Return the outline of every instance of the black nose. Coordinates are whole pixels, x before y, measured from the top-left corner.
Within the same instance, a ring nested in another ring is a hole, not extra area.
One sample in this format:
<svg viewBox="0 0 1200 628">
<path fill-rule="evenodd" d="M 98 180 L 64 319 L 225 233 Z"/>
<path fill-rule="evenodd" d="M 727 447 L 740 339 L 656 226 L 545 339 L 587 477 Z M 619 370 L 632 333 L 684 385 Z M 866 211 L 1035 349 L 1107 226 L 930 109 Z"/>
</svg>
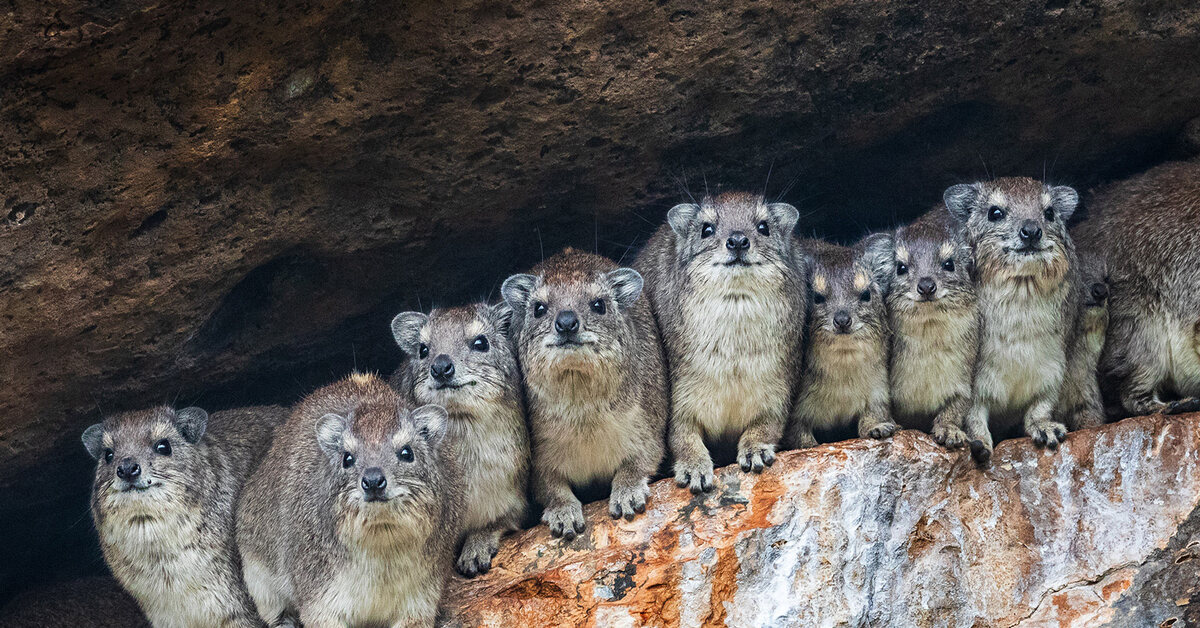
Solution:
<svg viewBox="0 0 1200 628">
<path fill-rule="evenodd" d="M 578 331 L 579 327 L 579 320 L 575 312 L 570 310 L 559 311 L 556 317 L 554 325 L 557 332 L 561 334 L 572 334 Z"/>
<path fill-rule="evenodd" d="M 1108 288 L 1106 284 L 1098 282 L 1092 284 L 1090 288 L 1091 294 L 1096 301 L 1103 301 L 1108 295 Z"/>
<path fill-rule="evenodd" d="M 445 354 L 440 354 L 434 360 L 430 368 L 431 375 L 435 380 L 442 381 L 450 380 L 454 376 L 455 368 L 453 362 L 449 356 Z"/>
<path fill-rule="evenodd" d="M 369 494 L 377 494 L 382 492 L 387 486 L 387 481 L 383 471 L 377 467 L 372 467 L 365 470 L 362 475 L 361 484 L 364 491 Z"/>
<path fill-rule="evenodd" d="M 833 321 L 836 327 L 841 330 L 847 329 L 851 323 L 851 316 L 846 310 L 838 310 L 833 317 Z"/>
<path fill-rule="evenodd" d="M 1038 224 L 1032 220 L 1025 220 L 1019 231 L 1019 237 L 1024 243 L 1032 245 L 1038 242 L 1042 236 L 1042 230 Z"/>
<path fill-rule="evenodd" d="M 937 286 L 936 282 L 930 277 L 922 277 L 917 284 L 917 290 L 920 295 L 928 297 L 932 295 L 936 292 Z"/>
<path fill-rule="evenodd" d="M 733 231 L 727 240 L 726 245 L 727 249 L 734 251 L 745 250 L 749 248 L 750 241 L 743 231 Z"/>
<path fill-rule="evenodd" d="M 139 477 L 141 473 L 140 465 L 131 458 L 123 458 L 116 471 L 118 477 L 127 481 L 132 481 Z"/>
</svg>

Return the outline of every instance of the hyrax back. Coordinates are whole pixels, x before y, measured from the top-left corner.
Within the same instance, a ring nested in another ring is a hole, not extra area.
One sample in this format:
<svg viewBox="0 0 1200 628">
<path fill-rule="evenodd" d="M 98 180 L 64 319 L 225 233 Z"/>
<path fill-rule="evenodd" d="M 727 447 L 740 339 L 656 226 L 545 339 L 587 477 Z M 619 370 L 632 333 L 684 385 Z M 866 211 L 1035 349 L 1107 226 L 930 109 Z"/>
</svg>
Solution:
<svg viewBox="0 0 1200 628">
<path fill-rule="evenodd" d="M 1020 423 L 1036 444 L 1056 448 L 1067 432 L 1064 425 L 1052 419 L 1066 368 L 1067 348 L 1078 308 L 1074 296 L 1076 266 L 1074 247 L 1065 225 L 1077 206 L 1078 195 L 1071 187 L 1054 187 L 1026 178 L 1002 178 L 980 183 L 951 186 L 943 196 L 949 212 L 963 224 L 966 239 L 975 251 L 978 301 L 981 321 L 979 354 L 976 366 L 971 407 L 964 428 L 978 460 L 990 459 L 993 429 L 1005 431 Z"/>
<path fill-rule="evenodd" d="M 881 234 L 868 239 L 867 247 L 876 275 L 885 286 L 888 318 L 892 332 L 889 371 L 891 401 L 894 418 L 901 427 L 929 431 L 940 444 L 953 448 L 966 443 L 962 425 L 970 404 L 973 371 L 977 356 L 979 327 L 975 289 L 972 277 L 973 257 L 957 223 L 941 206 L 891 234 Z"/>
<path fill-rule="evenodd" d="M 856 424 L 860 437 L 884 438 L 893 435 L 897 425 L 891 419 L 887 373 L 888 329 L 882 291 L 863 251 L 824 243 L 812 242 L 804 248 L 810 252 L 808 264 L 812 307 L 802 375 L 787 431 L 786 446 L 799 448 L 817 445 L 813 429 L 827 429 Z"/>
<path fill-rule="evenodd" d="M 465 538 L 456 566 L 460 573 L 470 576 L 489 571 L 502 534 L 518 527 L 527 507 L 526 489 L 530 460 L 529 439 L 526 426 L 520 374 L 515 353 L 507 334 L 513 311 L 506 305 L 480 305 L 434 310 L 428 315 L 417 312 L 403 312 L 392 319 L 392 332 L 399 346 L 409 357 L 401 367 L 402 392 L 419 405 L 434 403 L 445 407 L 449 414 L 448 441 L 453 444 L 464 483 L 466 506 L 463 529 Z"/>
<path fill-rule="evenodd" d="M 342 627 L 348 625 L 432 625 L 460 531 L 463 495 L 452 447 L 443 447 L 447 416 L 441 406 L 429 405 L 413 409 L 397 392 L 373 375 L 356 374 L 311 393 L 295 408 L 243 492 L 238 511 L 237 538 L 242 551 L 247 584 L 261 615 L 271 621 L 297 617 L 306 628 Z"/>
<path fill-rule="evenodd" d="M 1116 378 L 1124 410 L 1137 415 L 1163 410 L 1173 412 L 1197 409 L 1196 397 L 1200 395 L 1200 228 L 1200 162 L 1167 163 L 1098 193 L 1088 204 L 1089 218 L 1077 228 L 1081 248 L 1105 256 L 1110 278 L 1109 326 L 1102 358 L 1102 371 Z M 1162 398 L 1184 398 L 1168 405 Z"/>
<path fill-rule="evenodd" d="M 1104 344 L 1108 321 L 1108 281 L 1107 267 L 1103 258 L 1089 252 L 1080 252 L 1078 258 L 1079 268 L 1075 296 L 1079 309 L 1074 332 L 1068 348 L 1067 368 L 1055 413 L 1056 418 L 1071 430 L 1103 425 L 1105 421 L 1104 407 L 1098 379 L 1098 364 Z"/>
<path fill-rule="evenodd" d="M 111 416 L 84 431 L 82 442 L 97 462 L 92 493 L 92 511 L 105 559 L 117 580 L 131 593 L 155 627 L 262 626 L 242 578 L 240 559 L 234 536 L 234 507 L 243 482 L 267 448 L 274 427 L 282 423 L 287 413 L 279 407 L 248 408 L 216 413 L 210 416 L 203 409 L 161 407 Z"/>
<path fill-rule="evenodd" d="M 765 202 L 760 196 L 743 193 L 726 193 L 695 204 L 679 204 L 670 210 L 666 221 L 639 256 L 635 266 L 646 277 L 649 300 L 663 335 L 671 379 L 671 414 L 669 441 L 675 460 L 675 481 L 695 492 L 712 490 L 714 465 L 706 444 L 737 442 L 737 460 L 743 469 L 758 472 L 774 462 L 774 452 L 784 428 L 801 359 L 801 344 L 805 313 L 805 284 L 803 266 L 795 254 L 792 233 L 799 214 L 790 204 Z"/>
<path fill-rule="evenodd" d="M 511 331 L 524 373 L 533 441 L 534 496 L 545 506 L 544 517 L 554 535 L 572 538 L 584 528 L 582 508 L 572 489 L 598 482 L 611 483 L 610 515 L 629 518 L 644 510 L 649 493 L 648 480 L 662 459 L 667 410 L 666 378 L 659 338 L 647 301 L 641 297 L 643 280 L 638 273 L 599 256 L 567 249 L 525 274 L 511 276 L 503 283 L 502 294 L 514 313 Z"/>
</svg>

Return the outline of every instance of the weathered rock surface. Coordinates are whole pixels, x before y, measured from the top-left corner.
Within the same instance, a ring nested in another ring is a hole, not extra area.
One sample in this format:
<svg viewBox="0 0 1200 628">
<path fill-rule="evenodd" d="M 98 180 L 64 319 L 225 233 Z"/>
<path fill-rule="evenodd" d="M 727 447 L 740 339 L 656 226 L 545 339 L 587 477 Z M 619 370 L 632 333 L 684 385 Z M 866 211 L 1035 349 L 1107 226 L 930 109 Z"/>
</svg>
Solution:
<svg viewBox="0 0 1200 628">
<path fill-rule="evenodd" d="M 649 510 L 633 522 L 611 521 L 601 503 L 588 505 L 588 532 L 570 543 L 550 538 L 542 526 L 506 540 L 492 572 L 471 582 L 456 578 L 448 603 L 464 626 L 993 626 L 1124 627 L 1197 625 L 1200 609 L 1200 414 L 1183 417 L 1147 416 L 1072 435 L 1058 453 L 1036 450 L 1027 438 L 1000 443 L 991 469 L 976 469 L 965 452 L 946 452 L 923 435 L 905 430 L 888 442 L 854 440 L 781 455 L 775 466 L 758 478 L 729 467 L 720 471 L 715 493 L 695 498 L 666 479 L 654 485 Z"/>
</svg>

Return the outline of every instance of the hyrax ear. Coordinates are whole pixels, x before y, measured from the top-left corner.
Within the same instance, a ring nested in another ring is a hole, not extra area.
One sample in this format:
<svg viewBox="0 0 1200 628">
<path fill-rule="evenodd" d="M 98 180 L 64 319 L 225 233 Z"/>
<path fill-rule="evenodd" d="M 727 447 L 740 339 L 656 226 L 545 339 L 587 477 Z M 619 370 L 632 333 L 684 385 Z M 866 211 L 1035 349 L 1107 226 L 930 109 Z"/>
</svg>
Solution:
<svg viewBox="0 0 1200 628">
<path fill-rule="evenodd" d="M 962 222 L 967 222 L 972 208 L 982 191 L 981 185 L 977 184 L 962 184 L 951 186 L 944 192 L 943 199 L 947 209 L 956 219 Z"/>
<path fill-rule="evenodd" d="M 894 276 L 895 244 L 893 235 L 889 233 L 876 233 L 868 236 L 863 240 L 864 260 L 873 277 L 885 292 L 890 288 L 891 281 Z"/>
<path fill-rule="evenodd" d="M 175 412 L 175 424 L 186 441 L 190 443 L 195 444 L 199 442 L 203 436 L 205 432 L 209 415 L 205 410 L 197 407 L 188 407 Z"/>
<path fill-rule="evenodd" d="M 632 307 L 642 293 L 644 282 L 643 278 L 636 270 L 629 268 L 619 268 L 606 274 L 606 278 L 612 286 L 615 300 L 621 310 L 626 310 Z"/>
<path fill-rule="evenodd" d="M 1068 221 L 1075 211 L 1078 206 L 1079 198 L 1077 191 L 1071 187 L 1067 186 L 1056 186 L 1051 188 L 1050 192 L 1051 198 L 1051 204 L 1059 215 L 1064 223 Z"/>
<path fill-rule="evenodd" d="M 790 235 L 794 229 L 799 217 L 799 211 L 793 206 L 786 203 L 771 203 L 766 205 L 768 212 L 781 234 Z"/>
<path fill-rule="evenodd" d="M 506 278 L 501 287 L 501 293 L 504 300 L 513 310 L 523 312 L 527 307 L 530 296 L 536 283 L 536 277 L 528 274 L 516 274 Z"/>
<path fill-rule="evenodd" d="M 343 435 L 346 428 L 346 420 L 340 415 L 334 413 L 324 414 L 317 423 L 316 432 L 317 441 L 322 451 L 331 457 L 336 457 L 342 450 Z"/>
<path fill-rule="evenodd" d="M 428 316 L 422 313 L 410 311 L 398 314 L 391 320 L 391 329 L 394 339 L 401 350 L 410 355 L 415 355 L 420 336 L 420 329 L 428 322 Z"/>
<path fill-rule="evenodd" d="M 442 406 L 434 404 L 428 404 L 411 411 L 411 418 L 420 433 L 428 443 L 436 444 L 440 442 L 447 430 L 448 424 L 448 413 Z"/>
<path fill-rule="evenodd" d="M 99 459 L 103 451 L 103 436 L 104 432 L 103 425 L 98 423 L 87 428 L 82 434 L 82 441 L 86 449 L 93 459 Z"/>
<path fill-rule="evenodd" d="M 514 314 L 513 308 L 507 302 L 504 301 L 487 307 L 487 315 L 497 332 L 507 337 L 511 328 L 512 321 Z"/>
<path fill-rule="evenodd" d="M 677 235 L 684 236 L 687 234 L 689 226 L 700 212 L 700 206 L 695 204 L 683 203 L 675 206 L 670 209 L 667 214 L 667 221 L 671 228 Z"/>
</svg>

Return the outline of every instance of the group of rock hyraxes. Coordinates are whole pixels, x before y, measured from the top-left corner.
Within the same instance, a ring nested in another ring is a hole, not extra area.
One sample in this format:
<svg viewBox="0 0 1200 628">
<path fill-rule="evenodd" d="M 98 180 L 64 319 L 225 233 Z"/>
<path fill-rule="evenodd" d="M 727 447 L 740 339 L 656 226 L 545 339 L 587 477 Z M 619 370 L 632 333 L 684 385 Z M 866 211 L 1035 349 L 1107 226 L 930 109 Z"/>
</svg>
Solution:
<svg viewBox="0 0 1200 628">
<path fill-rule="evenodd" d="M 391 328 L 405 359 L 389 382 L 359 373 L 318 390 L 292 408 L 258 407 L 209 414 L 198 408 L 158 408 L 112 416 L 83 432 L 85 446 L 97 462 L 91 507 L 106 561 L 155 626 L 431 625 L 452 563 L 467 577 L 488 571 L 503 534 L 520 526 L 533 496 L 552 534 L 572 539 L 586 525 L 577 490 L 593 484 L 608 488 L 610 515 L 631 519 L 646 509 L 650 477 L 669 459 L 677 485 L 698 493 L 714 488 L 713 452 L 729 446 L 742 470 L 758 473 L 773 464 L 777 449 L 811 447 L 830 429 L 856 429 L 860 437 L 887 438 L 900 428 L 922 429 L 947 448 L 966 447 L 980 464 L 988 464 L 995 438 L 1024 432 L 1038 445 L 1056 449 L 1069 431 L 1100 424 L 1107 418 L 1101 382 L 1127 414 L 1195 409 L 1200 379 L 1200 163 L 1172 163 L 1091 194 L 1084 220 L 1072 220 L 1080 201 L 1076 190 L 1019 177 L 949 187 L 940 206 L 896 231 L 874 234 L 849 247 L 793 237 L 798 210 L 753 194 L 729 193 L 675 206 L 630 269 L 593 254 L 568 249 L 503 282 L 501 303 L 400 313 Z"/>
</svg>

